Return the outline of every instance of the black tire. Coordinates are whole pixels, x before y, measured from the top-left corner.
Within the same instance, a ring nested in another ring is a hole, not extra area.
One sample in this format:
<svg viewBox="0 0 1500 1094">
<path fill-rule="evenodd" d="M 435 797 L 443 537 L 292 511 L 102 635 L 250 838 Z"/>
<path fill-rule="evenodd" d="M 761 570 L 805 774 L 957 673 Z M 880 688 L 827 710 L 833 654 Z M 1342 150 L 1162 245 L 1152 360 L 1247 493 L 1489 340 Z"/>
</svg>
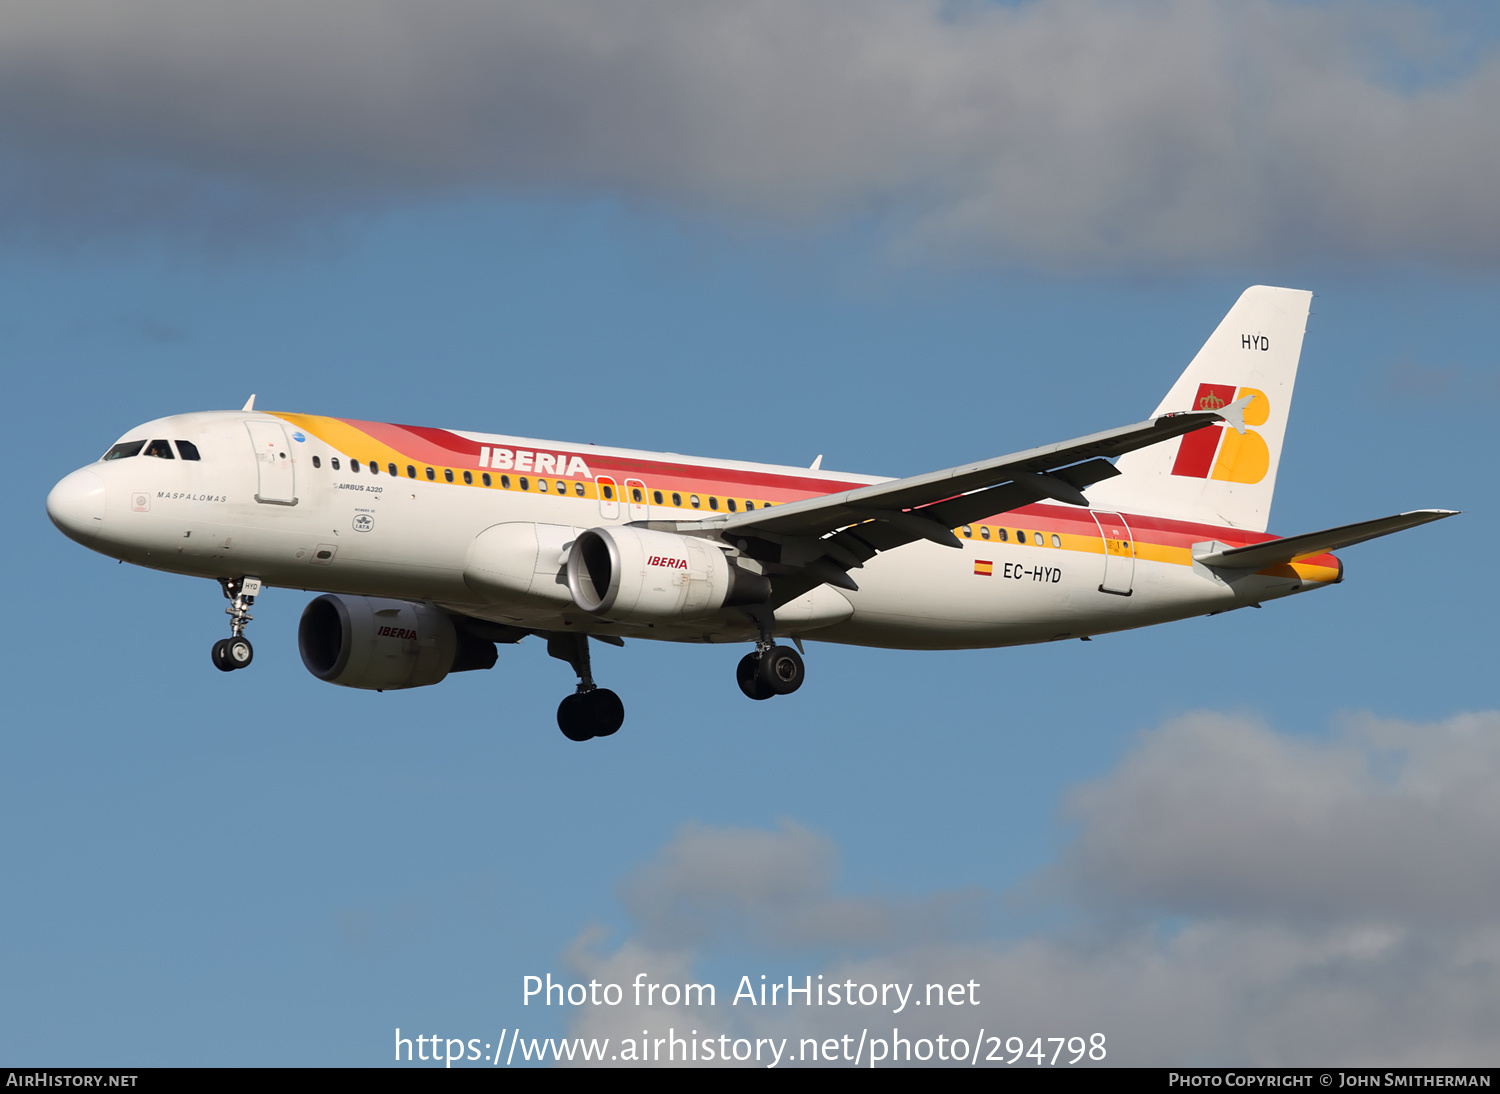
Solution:
<svg viewBox="0 0 1500 1094">
<path fill-rule="evenodd" d="M 565 737 L 572 741 L 581 742 L 591 739 L 595 734 L 589 725 L 586 713 L 585 694 L 575 693 L 565 697 L 560 704 L 557 713 L 558 726 Z"/>
<path fill-rule="evenodd" d="M 736 672 L 737 683 L 744 694 L 752 700 L 763 700 L 771 698 L 776 693 L 765 686 L 760 680 L 757 673 L 758 663 L 755 653 L 746 655 L 738 664 Z"/>
<path fill-rule="evenodd" d="M 211 651 L 211 658 L 215 667 L 221 671 L 226 672 L 232 671 L 235 666 L 229 662 L 226 652 L 229 640 L 225 639 L 220 639 L 213 644 Z"/>
<path fill-rule="evenodd" d="M 778 695 L 786 695 L 795 692 L 802 684 L 805 677 L 805 670 L 802 659 L 794 648 L 786 646 L 775 646 L 761 657 L 756 670 L 756 677 L 763 687 Z"/>
<path fill-rule="evenodd" d="M 607 737 L 618 731 L 623 723 L 625 713 L 622 701 L 611 689 L 597 689 L 584 695 L 585 702 L 584 708 L 595 737 Z"/>
<path fill-rule="evenodd" d="M 248 666 L 253 658 L 253 648 L 248 640 L 242 637 L 226 639 L 223 656 L 230 669 L 241 669 Z"/>
</svg>

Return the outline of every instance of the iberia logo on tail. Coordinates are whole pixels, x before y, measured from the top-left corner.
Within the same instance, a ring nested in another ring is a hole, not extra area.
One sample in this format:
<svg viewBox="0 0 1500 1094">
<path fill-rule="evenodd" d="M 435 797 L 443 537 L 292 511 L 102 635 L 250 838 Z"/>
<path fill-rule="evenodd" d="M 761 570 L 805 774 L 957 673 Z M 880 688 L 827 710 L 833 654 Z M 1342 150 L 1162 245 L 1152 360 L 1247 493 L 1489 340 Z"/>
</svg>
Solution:
<svg viewBox="0 0 1500 1094">
<path fill-rule="evenodd" d="M 1249 484 L 1261 482 L 1269 468 L 1269 451 L 1263 438 L 1255 430 L 1247 428 L 1243 434 L 1221 425 L 1213 425 L 1183 436 L 1172 474 L 1178 476 L 1204 478 Z M 1199 385 L 1192 410 L 1218 410 L 1248 396 L 1252 397 L 1244 410 L 1244 421 L 1247 426 L 1263 425 L 1269 417 L 1269 401 L 1262 391 L 1247 387 L 1204 383 Z"/>
</svg>

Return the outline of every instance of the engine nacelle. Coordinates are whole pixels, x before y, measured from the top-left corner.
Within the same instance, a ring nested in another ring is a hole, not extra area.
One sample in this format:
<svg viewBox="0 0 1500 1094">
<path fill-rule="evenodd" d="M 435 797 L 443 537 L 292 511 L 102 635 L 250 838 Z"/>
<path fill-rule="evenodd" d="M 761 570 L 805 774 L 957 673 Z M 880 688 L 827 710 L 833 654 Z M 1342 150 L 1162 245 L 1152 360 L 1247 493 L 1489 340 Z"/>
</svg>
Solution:
<svg viewBox="0 0 1500 1094">
<path fill-rule="evenodd" d="M 567 586 L 576 605 L 595 616 L 625 622 L 661 622 L 691 619 L 709 615 L 726 606 L 767 602 L 771 591 L 767 577 L 735 567 L 721 549 L 705 539 L 629 527 L 593 528 L 579 534 L 568 555 L 566 567 Z"/>
<path fill-rule="evenodd" d="M 553 605 L 568 604 L 570 597 L 563 576 L 563 565 L 569 545 L 582 530 L 576 527 L 525 522 L 513 522 L 491 526 L 480 533 L 470 545 L 464 571 L 464 580 L 469 587 L 490 602 L 552 601 Z"/>
<path fill-rule="evenodd" d="M 447 614 L 430 604 L 382 598 L 325 594 L 312 600 L 303 612 L 298 629 L 298 646 L 304 666 L 317 678 L 342 686 L 381 691 L 426 686 L 441 682 L 449 672 L 492 667 L 498 658 L 493 644 L 461 633 Z"/>
</svg>

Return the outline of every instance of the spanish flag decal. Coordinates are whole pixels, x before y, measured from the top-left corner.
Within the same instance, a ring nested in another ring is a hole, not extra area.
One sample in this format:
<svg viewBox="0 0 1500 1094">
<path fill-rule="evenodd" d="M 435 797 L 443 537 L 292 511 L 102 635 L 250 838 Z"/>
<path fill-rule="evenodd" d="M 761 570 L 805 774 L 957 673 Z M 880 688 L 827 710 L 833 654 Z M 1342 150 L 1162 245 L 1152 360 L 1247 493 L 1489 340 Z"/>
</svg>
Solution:
<svg viewBox="0 0 1500 1094">
<path fill-rule="evenodd" d="M 974 574 L 977 576 L 992 576 L 993 570 L 993 562 L 988 560 L 976 560 L 974 564 Z"/>
</svg>

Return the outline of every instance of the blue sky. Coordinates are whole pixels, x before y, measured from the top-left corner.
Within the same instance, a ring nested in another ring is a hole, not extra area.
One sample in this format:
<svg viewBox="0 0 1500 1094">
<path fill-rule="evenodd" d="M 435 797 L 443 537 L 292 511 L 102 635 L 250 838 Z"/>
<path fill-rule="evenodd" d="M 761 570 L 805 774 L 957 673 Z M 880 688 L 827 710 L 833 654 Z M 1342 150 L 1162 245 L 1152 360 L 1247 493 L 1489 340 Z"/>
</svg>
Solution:
<svg viewBox="0 0 1500 1094">
<path fill-rule="evenodd" d="M 609 6 L 381 8 L 356 44 L 312 36 L 291 7 L 247 15 L 146 3 L 133 34 L 87 19 L 10 14 L 0 93 L 0 319 L 19 467 L 6 535 L 7 792 L 0 801 L 0 1062 L 29 1065 L 384 1064 L 397 1027 L 450 1037 L 625 1035 L 686 1019 L 727 1032 L 833 1036 L 888 1016 L 631 1013 L 522 1007 L 522 976 L 689 975 L 729 991 L 742 973 L 983 981 L 989 1027 L 1030 1037 L 1105 1031 L 1121 1063 L 1491 1063 L 1500 962 L 1492 800 L 1500 731 L 1492 684 L 1494 594 L 1476 546 L 1496 540 L 1487 409 L 1500 393 L 1493 323 L 1500 249 L 1492 38 L 1458 52 L 1425 6 L 1383 5 L 1379 24 L 1334 6 L 1032 4 L 939 20 L 925 4 L 746 5 L 736 17 L 640 2 L 628 26 Z M 1425 506 L 1464 509 L 1460 518 L 1347 550 L 1344 585 L 1256 610 L 1057 646 L 935 655 L 809 645 L 809 682 L 794 698 L 750 704 L 732 683 L 737 650 L 634 644 L 597 653 L 594 670 L 628 705 L 623 732 L 580 748 L 557 733 L 553 714 L 572 677 L 533 640 L 503 650 L 497 668 L 402 694 L 327 687 L 302 669 L 294 642 L 305 595 L 274 589 L 255 605 L 253 670 L 214 673 L 206 652 L 224 624 L 213 585 L 115 564 L 64 539 L 44 518 L 46 491 L 136 423 L 171 412 L 238 407 L 252 391 L 266 408 L 622 445 L 894 475 L 914 474 L 1140 420 L 1248 284 L 1309 287 L 1316 294 L 1270 527 L 1285 535 Z M 1114 44 L 1164 40 L 1181 62 L 1101 66 Z M 1263 43 L 1254 63 L 1196 63 L 1244 33 Z M 356 16 L 333 2 L 316 7 L 334 28 Z"/>
</svg>

